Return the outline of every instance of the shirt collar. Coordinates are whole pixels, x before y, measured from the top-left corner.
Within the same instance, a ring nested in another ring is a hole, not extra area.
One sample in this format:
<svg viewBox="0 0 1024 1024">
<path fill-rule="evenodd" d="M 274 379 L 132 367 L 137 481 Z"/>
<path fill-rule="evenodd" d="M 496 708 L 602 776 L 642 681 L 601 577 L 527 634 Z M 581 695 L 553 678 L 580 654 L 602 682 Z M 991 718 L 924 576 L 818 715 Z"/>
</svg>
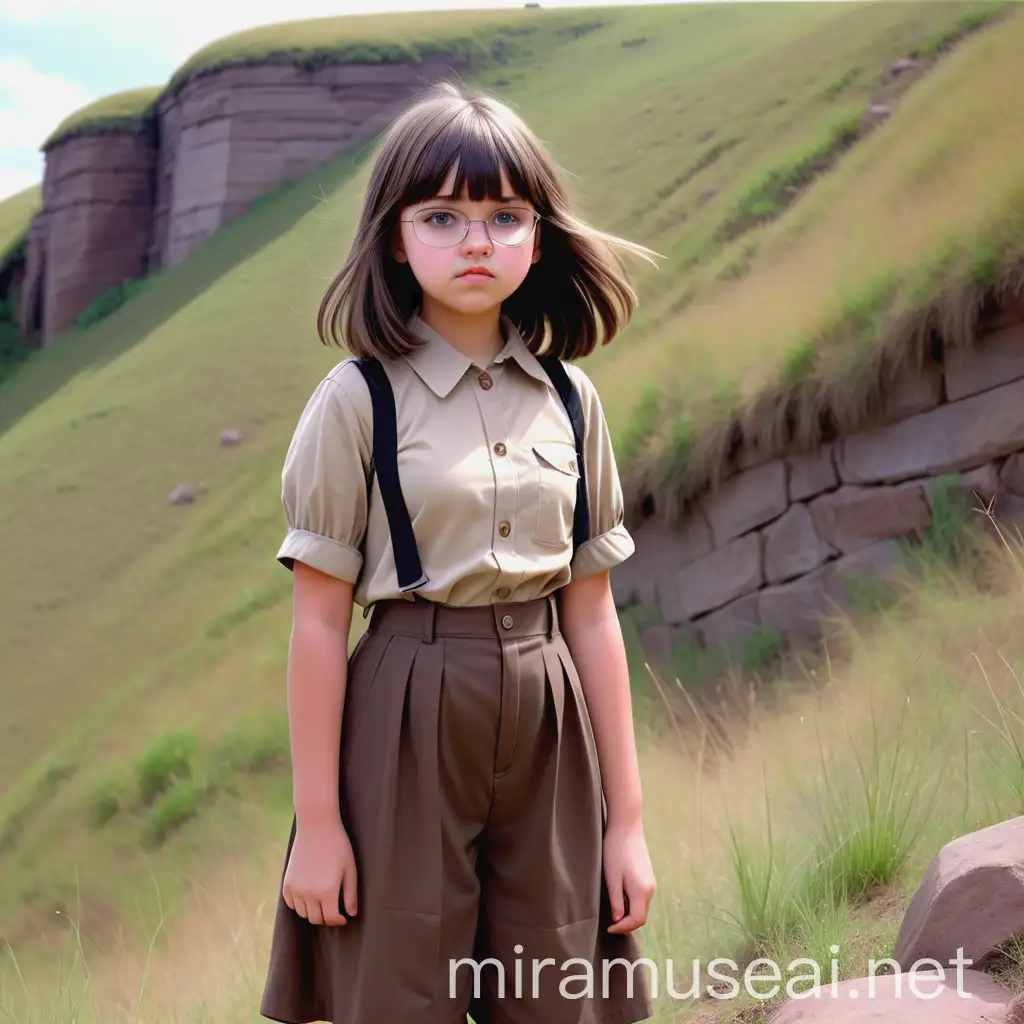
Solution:
<svg viewBox="0 0 1024 1024">
<path fill-rule="evenodd" d="M 411 332 L 428 343 L 411 350 L 404 358 L 430 389 L 441 398 L 446 397 L 473 364 L 471 359 L 456 349 L 420 318 L 418 312 L 408 321 Z M 552 386 L 549 378 L 519 332 L 508 318 L 503 315 L 502 322 L 507 340 L 505 345 L 494 361 L 500 364 L 509 359 L 514 359 L 527 374 L 548 386 Z"/>
</svg>

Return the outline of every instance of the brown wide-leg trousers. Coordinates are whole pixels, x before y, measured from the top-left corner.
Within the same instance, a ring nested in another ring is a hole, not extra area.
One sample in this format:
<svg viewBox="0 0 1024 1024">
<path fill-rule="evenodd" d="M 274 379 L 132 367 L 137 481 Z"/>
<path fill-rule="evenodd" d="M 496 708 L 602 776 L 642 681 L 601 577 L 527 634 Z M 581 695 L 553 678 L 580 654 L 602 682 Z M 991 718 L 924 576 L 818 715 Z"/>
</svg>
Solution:
<svg viewBox="0 0 1024 1024">
<path fill-rule="evenodd" d="M 290 909 L 279 896 L 261 1015 L 286 1024 L 456 1024 L 470 1015 L 477 1024 L 625 1024 L 652 1016 L 647 973 L 636 935 L 609 935 L 610 911 L 601 862 L 605 814 L 596 747 L 579 677 L 558 625 L 557 601 L 550 598 L 463 609 L 401 601 L 378 604 L 350 660 L 341 738 L 340 792 L 343 820 L 355 851 L 359 913 L 344 926 L 313 925 Z"/>
</svg>

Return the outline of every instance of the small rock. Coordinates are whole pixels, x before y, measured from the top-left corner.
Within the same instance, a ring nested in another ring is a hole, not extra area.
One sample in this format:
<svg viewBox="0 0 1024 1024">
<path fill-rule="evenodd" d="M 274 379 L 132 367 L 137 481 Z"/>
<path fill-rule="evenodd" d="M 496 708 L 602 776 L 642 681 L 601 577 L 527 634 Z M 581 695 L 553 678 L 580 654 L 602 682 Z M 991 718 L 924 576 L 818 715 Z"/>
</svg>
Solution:
<svg viewBox="0 0 1024 1024">
<path fill-rule="evenodd" d="M 188 504 L 195 502 L 197 495 L 196 488 L 191 485 L 183 484 L 175 488 L 171 493 L 168 499 L 168 503 L 175 505 Z"/>
<path fill-rule="evenodd" d="M 886 75 L 890 78 L 896 78 L 916 68 L 920 65 L 920 61 L 912 58 L 902 58 L 890 64 L 886 70 Z"/>
<path fill-rule="evenodd" d="M 942 965 L 942 970 L 936 970 L 933 964 L 923 963 L 902 974 L 879 974 L 838 982 L 833 989 L 832 982 L 825 982 L 811 992 L 802 992 L 784 1003 L 779 1013 L 771 1018 L 771 1024 L 942 1024 L 1010 1024 L 1011 993 L 995 979 L 977 970 L 962 969 L 962 981 L 955 966 Z M 827 977 L 827 969 L 821 973 Z"/>
<path fill-rule="evenodd" d="M 231 429 L 226 429 L 221 431 L 220 440 L 222 446 L 235 446 L 241 444 L 244 440 L 243 436 L 239 431 Z"/>
<path fill-rule="evenodd" d="M 873 127 L 887 120 L 892 115 L 892 107 L 887 104 L 872 104 L 867 110 L 864 119 L 866 125 Z"/>
</svg>

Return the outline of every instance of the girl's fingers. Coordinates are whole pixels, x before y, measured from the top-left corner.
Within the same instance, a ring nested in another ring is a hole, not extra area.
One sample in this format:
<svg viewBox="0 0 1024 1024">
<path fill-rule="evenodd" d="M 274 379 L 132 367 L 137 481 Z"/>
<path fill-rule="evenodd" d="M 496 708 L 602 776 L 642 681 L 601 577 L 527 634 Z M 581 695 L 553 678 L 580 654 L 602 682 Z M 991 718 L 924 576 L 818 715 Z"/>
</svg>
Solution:
<svg viewBox="0 0 1024 1024">
<path fill-rule="evenodd" d="M 349 870 L 345 871 L 342 878 L 342 891 L 343 903 L 346 913 L 351 917 L 355 916 L 357 912 L 357 895 L 356 872 L 354 867 Z"/>
</svg>

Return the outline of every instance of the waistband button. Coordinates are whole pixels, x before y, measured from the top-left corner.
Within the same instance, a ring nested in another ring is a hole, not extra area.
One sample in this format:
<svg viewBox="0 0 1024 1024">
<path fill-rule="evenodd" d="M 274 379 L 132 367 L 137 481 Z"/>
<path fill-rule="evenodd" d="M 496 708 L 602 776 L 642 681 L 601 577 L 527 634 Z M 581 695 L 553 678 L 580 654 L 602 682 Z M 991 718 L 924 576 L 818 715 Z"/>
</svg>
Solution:
<svg viewBox="0 0 1024 1024">
<path fill-rule="evenodd" d="M 506 614 L 502 619 L 502 625 L 505 629 L 509 629 L 513 626 L 514 622 L 512 616 Z"/>
</svg>

